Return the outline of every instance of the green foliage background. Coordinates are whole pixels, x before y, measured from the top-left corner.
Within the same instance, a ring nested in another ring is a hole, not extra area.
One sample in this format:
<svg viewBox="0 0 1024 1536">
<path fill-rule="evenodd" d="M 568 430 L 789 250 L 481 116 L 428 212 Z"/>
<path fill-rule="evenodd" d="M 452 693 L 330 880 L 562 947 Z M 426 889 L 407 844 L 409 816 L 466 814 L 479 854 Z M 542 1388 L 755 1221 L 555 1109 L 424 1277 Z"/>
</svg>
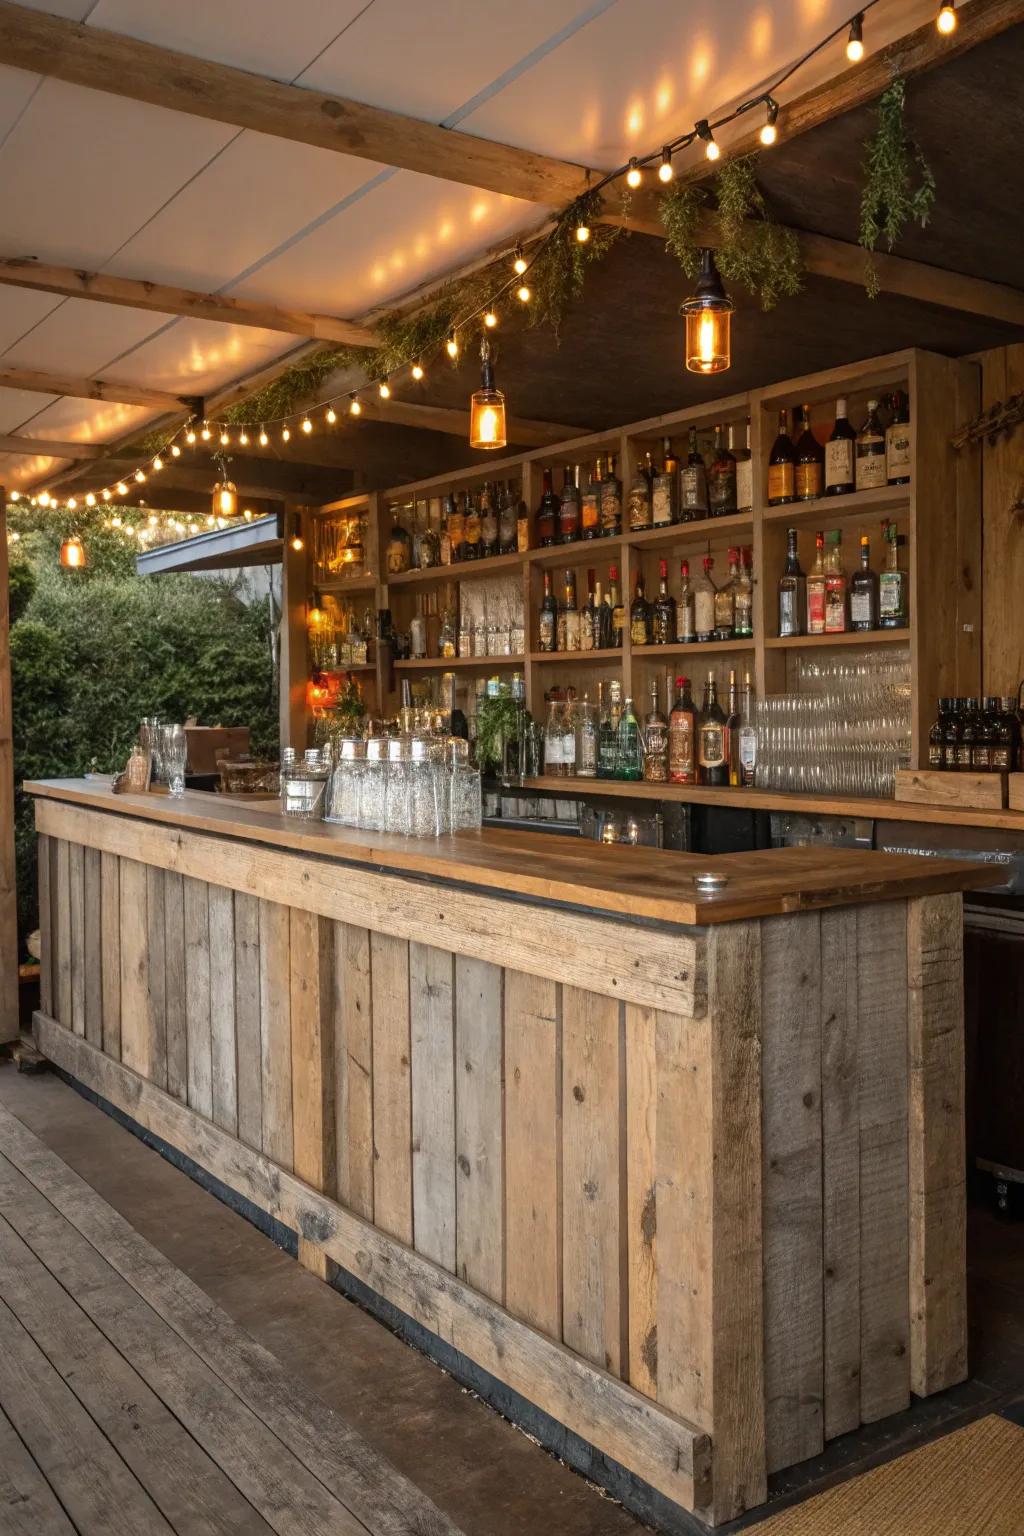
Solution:
<svg viewBox="0 0 1024 1536">
<path fill-rule="evenodd" d="M 20 538 L 10 546 L 11 649 L 19 933 L 23 939 L 37 924 L 35 841 L 31 801 L 17 788 L 25 779 L 80 775 L 92 766 L 105 773 L 123 766 L 144 714 L 180 721 L 193 715 L 202 723 L 250 724 L 255 752 L 277 749 L 276 672 L 271 649 L 271 615 L 269 602 L 241 602 L 235 581 L 187 576 L 141 577 L 135 574 L 135 553 L 116 535 L 81 523 L 90 565 L 82 572 L 61 571 L 58 556 L 64 529 L 59 515 L 9 508 L 9 522 Z"/>
</svg>

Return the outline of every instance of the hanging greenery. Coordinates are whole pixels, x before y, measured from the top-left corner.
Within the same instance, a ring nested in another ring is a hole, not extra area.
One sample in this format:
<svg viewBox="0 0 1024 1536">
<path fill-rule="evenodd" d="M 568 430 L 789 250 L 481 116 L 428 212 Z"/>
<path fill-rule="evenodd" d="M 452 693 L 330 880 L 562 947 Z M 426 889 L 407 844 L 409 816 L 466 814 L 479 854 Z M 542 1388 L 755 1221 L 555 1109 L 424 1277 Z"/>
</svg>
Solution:
<svg viewBox="0 0 1024 1536">
<path fill-rule="evenodd" d="M 935 198 L 935 179 L 922 150 L 908 130 L 904 120 L 906 82 L 898 76 L 879 99 L 876 111 L 877 129 L 867 146 L 863 166 L 865 177 L 861 200 L 860 243 L 866 251 L 865 284 L 870 298 L 878 295 L 879 281 L 872 254 L 881 243 L 891 252 L 908 221 L 913 221 L 922 227 L 926 226 Z"/>
<path fill-rule="evenodd" d="M 700 271 L 700 249 L 708 243 L 702 227 L 708 214 L 717 221 L 716 263 L 724 280 L 739 283 L 757 296 L 764 310 L 771 310 L 781 298 L 795 296 L 802 287 L 803 266 L 796 233 L 773 223 L 756 179 L 757 157 L 752 155 L 726 161 L 708 187 L 674 186 L 661 198 L 660 210 L 668 247 L 692 281 Z"/>
</svg>

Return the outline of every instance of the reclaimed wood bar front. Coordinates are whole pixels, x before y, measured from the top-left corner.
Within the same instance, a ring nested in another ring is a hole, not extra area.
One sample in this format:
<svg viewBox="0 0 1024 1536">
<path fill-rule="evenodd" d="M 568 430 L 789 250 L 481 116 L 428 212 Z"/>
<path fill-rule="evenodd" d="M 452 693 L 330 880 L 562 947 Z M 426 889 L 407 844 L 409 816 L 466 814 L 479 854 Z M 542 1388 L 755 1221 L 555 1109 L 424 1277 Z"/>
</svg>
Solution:
<svg viewBox="0 0 1024 1536">
<path fill-rule="evenodd" d="M 765 1500 L 767 1474 L 819 1453 L 826 1441 L 966 1377 L 961 890 L 999 876 L 961 863 L 833 849 L 794 848 L 714 859 L 729 883 L 715 896 L 696 891 L 704 858 L 491 831 L 427 843 L 287 820 L 206 797 L 118 796 L 79 780 L 36 784 L 43 947 L 38 1047 L 58 1066 L 296 1234 L 300 1260 L 325 1277 L 335 1266 L 587 1444 L 676 1503 L 717 1524 Z"/>
</svg>

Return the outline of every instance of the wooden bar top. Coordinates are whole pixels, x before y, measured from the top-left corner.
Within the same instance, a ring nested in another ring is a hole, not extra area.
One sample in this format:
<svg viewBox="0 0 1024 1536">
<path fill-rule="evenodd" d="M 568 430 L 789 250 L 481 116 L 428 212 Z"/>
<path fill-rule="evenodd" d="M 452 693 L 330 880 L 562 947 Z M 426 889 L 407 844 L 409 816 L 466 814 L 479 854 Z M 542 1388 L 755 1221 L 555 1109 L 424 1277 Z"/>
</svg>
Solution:
<svg viewBox="0 0 1024 1536">
<path fill-rule="evenodd" d="M 26 782 L 25 792 L 53 801 L 178 828 L 185 833 L 230 838 L 406 874 L 485 888 L 491 892 L 569 904 L 600 912 L 687 926 L 972 889 L 1003 882 L 1006 872 L 987 864 L 839 848 L 797 847 L 715 856 L 614 845 L 519 831 L 486 830 L 427 840 L 379 834 L 282 817 L 273 801 L 244 805 L 210 794 L 188 792 L 177 801 L 164 794 L 114 795 L 108 786 L 81 778 Z M 713 895 L 697 891 L 695 877 L 711 868 L 729 883 Z M 140 837 L 139 859 L 146 862 L 144 840 Z"/>
</svg>

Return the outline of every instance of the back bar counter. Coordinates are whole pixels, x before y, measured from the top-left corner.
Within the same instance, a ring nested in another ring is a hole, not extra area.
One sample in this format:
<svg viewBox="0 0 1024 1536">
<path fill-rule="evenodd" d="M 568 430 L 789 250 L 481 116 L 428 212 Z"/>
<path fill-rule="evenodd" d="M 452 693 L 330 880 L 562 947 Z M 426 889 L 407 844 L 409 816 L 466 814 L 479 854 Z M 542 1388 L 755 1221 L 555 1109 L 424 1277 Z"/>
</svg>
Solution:
<svg viewBox="0 0 1024 1536">
<path fill-rule="evenodd" d="M 707 897 L 693 883 L 707 858 L 487 831 L 426 843 L 301 822 L 207 797 L 122 796 L 70 779 L 26 786 L 37 796 L 43 948 L 38 1046 L 56 1065 L 297 1235 L 299 1258 L 318 1274 L 353 1278 L 521 1398 L 527 1423 L 600 1479 L 603 1458 L 713 1525 L 765 1500 L 767 1474 L 817 1454 L 830 1439 L 966 1377 L 961 889 L 1001 877 L 972 865 L 848 850 L 791 848 L 713 859 L 728 884 Z"/>
</svg>

